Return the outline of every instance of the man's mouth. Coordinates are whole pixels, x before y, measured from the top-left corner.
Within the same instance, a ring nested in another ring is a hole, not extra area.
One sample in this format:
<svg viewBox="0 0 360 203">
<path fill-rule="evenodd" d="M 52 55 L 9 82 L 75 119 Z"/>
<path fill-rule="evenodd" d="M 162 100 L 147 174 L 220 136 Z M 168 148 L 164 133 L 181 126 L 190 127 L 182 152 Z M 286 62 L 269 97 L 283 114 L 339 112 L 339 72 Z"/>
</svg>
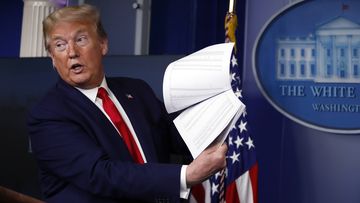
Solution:
<svg viewBox="0 0 360 203">
<path fill-rule="evenodd" d="M 83 65 L 77 63 L 72 65 L 71 66 L 71 70 L 75 72 L 76 73 L 80 73 L 82 71 L 83 67 Z"/>
</svg>

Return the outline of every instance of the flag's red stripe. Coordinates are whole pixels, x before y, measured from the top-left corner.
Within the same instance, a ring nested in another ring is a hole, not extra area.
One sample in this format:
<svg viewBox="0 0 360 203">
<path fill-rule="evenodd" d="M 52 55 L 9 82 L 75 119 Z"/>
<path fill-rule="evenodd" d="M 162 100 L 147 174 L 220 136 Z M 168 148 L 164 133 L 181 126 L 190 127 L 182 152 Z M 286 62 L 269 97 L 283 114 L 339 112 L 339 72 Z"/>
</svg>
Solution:
<svg viewBox="0 0 360 203">
<path fill-rule="evenodd" d="M 227 186 L 226 190 L 226 194 L 225 199 L 227 203 L 240 203 L 239 197 L 237 192 L 236 183 L 234 180 L 230 185 Z"/>
<path fill-rule="evenodd" d="M 249 171 L 250 178 L 252 187 L 253 195 L 253 197 L 254 203 L 258 203 L 258 164 L 256 163 Z"/>
<path fill-rule="evenodd" d="M 205 192 L 204 188 L 202 184 L 198 184 L 194 186 L 190 189 L 192 190 L 191 192 L 193 196 L 197 202 L 198 203 L 205 203 Z"/>
</svg>

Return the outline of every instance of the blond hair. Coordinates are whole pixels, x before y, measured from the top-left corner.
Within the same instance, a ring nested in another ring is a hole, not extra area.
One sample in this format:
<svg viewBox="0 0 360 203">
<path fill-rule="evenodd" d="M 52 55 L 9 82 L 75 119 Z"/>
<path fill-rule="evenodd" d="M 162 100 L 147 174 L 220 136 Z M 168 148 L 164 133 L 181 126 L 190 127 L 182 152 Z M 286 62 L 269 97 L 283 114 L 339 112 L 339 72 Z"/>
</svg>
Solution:
<svg viewBox="0 0 360 203">
<path fill-rule="evenodd" d="M 50 38 L 50 34 L 55 25 L 60 22 L 76 22 L 93 24 L 94 27 L 100 39 L 107 39 L 107 35 L 102 25 L 100 18 L 100 14 L 98 10 L 93 6 L 87 4 L 83 4 L 78 6 L 72 6 L 66 7 L 56 10 L 45 18 L 43 21 L 43 33 L 45 41 L 45 47 L 47 51 L 50 51 L 49 46 Z"/>
</svg>

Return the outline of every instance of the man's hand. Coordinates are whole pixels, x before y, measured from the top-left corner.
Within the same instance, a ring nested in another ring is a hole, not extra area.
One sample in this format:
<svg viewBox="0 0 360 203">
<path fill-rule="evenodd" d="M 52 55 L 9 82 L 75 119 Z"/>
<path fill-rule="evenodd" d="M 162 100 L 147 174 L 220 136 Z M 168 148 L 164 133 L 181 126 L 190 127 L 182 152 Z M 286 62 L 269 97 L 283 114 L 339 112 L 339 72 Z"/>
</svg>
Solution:
<svg viewBox="0 0 360 203">
<path fill-rule="evenodd" d="M 195 160 L 193 160 L 187 168 L 186 173 L 186 177 L 187 187 L 190 187 L 194 185 L 202 182 L 209 177 L 214 174 L 218 171 L 226 167 L 226 153 L 228 149 L 227 145 L 223 143 L 220 147 L 217 145 L 212 146 L 203 151 Z"/>
</svg>

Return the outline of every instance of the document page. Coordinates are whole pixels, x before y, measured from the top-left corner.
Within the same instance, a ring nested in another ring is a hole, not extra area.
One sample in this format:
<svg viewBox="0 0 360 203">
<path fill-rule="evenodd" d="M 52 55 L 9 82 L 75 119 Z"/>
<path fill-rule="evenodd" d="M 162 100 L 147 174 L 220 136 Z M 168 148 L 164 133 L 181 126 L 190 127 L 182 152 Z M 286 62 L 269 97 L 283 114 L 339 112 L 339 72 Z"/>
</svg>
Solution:
<svg viewBox="0 0 360 203">
<path fill-rule="evenodd" d="M 231 89 L 230 82 L 231 79 L 229 69 L 231 55 L 234 43 L 224 43 L 207 47 L 203 49 L 169 64 L 164 74 L 163 91 L 164 102 L 168 113 L 176 112 L 225 91 Z"/>
<path fill-rule="evenodd" d="M 208 99 L 194 106 L 190 107 L 181 113 L 174 121 L 175 125 L 194 158 L 195 158 L 216 139 L 218 139 L 221 145 L 229 132 L 232 128 L 239 117 L 244 110 L 245 106 L 235 95 L 231 89 Z"/>
</svg>

